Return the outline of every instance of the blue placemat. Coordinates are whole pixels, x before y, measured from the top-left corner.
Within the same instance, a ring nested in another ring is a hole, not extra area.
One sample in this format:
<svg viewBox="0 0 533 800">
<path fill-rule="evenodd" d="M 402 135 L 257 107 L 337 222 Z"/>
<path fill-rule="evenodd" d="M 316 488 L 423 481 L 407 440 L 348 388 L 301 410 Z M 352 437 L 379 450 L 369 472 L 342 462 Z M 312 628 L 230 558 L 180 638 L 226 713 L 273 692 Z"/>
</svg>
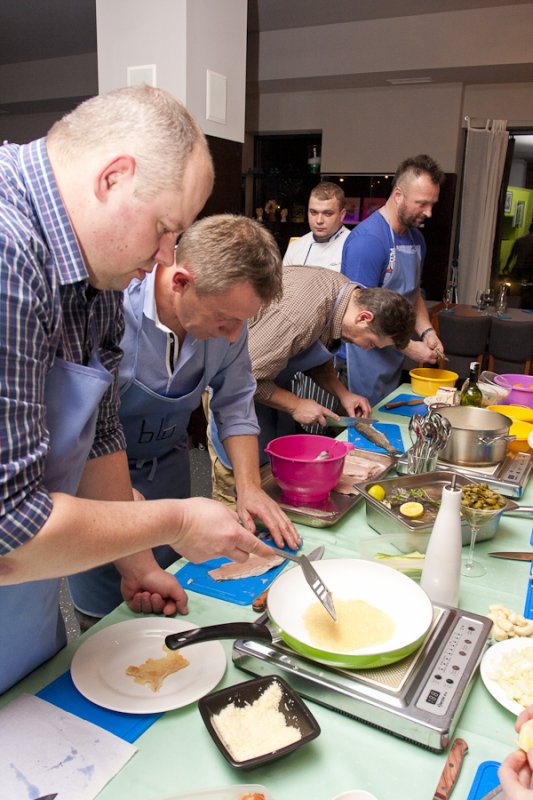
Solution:
<svg viewBox="0 0 533 800">
<path fill-rule="evenodd" d="M 95 704 L 86 698 L 78 691 L 73 682 L 68 670 L 39 692 L 37 696 L 75 715 L 104 729 L 129 742 L 133 742 L 160 717 L 162 713 L 148 714 L 129 714 L 109 710 Z"/>
<path fill-rule="evenodd" d="M 404 448 L 400 426 L 395 424 L 378 422 L 372 425 L 376 430 L 384 434 L 394 448 L 403 453 Z M 348 430 L 348 441 L 353 442 L 356 448 L 381 453 L 386 453 L 387 451 L 371 442 L 351 426 Z"/>
<path fill-rule="evenodd" d="M 497 771 L 500 765 L 500 762 L 490 761 L 485 761 L 480 764 L 476 772 L 467 800 L 481 800 L 486 794 L 499 785 L 499 781 L 497 775 Z"/>
<path fill-rule="evenodd" d="M 260 576 L 221 581 L 216 581 L 208 575 L 209 571 L 229 562 L 228 558 L 223 557 L 196 564 L 188 563 L 175 574 L 183 588 L 198 593 L 214 597 L 240 605 L 250 605 L 256 597 L 266 590 L 277 576 L 284 568 L 286 561 L 277 566 Z M 286 547 L 282 549 L 290 553 L 295 553 L 295 551 Z"/>
<path fill-rule="evenodd" d="M 395 414 L 410 417 L 415 414 L 424 415 L 428 412 L 428 408 L 424 402 L 424 398 L 420 396 L 420 403 L 412 406 L 402 406 L 390 409 L 386 409 L 383 405 L 378 408 L 378 411 L 390 414 Z M 396 402 L 413 400 L 419 396 L 408 394 L 401 394 L 387 402 Z"/>
</svg>

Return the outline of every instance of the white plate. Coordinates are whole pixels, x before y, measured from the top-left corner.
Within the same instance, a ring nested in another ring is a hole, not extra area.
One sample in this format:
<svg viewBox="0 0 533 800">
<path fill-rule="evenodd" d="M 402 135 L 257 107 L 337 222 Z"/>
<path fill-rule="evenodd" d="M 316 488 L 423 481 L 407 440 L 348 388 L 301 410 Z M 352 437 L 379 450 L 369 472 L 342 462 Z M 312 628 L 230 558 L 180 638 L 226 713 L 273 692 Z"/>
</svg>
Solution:
<svg viewBox="0 0 533 800">
<path fill-rule="evenodd" d="M 178 619 L 150 616 L 118 623 L 96 632 L 82 644 L 74 655 L 71 666 L 71 674 L 73 682 L 82 695 L 96 704 L 108 709 L 128 713 L 154 713 L 180 708 L 197 700 L 212 690 L 224 675 L 226 664 L 226 653 L 219 641 L 191 645 L 183 649 L 183 655 L 190 662 L 187 667 L 167 677 L 158 692 L 154 693 L 149 686 L 136 683 L 126 672 L 128 666 L 141 664 L 149 657 L 158 658 L 163 657 L 164 640 L 167 635 L 197 627 L 194 622 Z"/>
<path fill-rule="evenodd" d="M 505 708 L 516 715 L 523 711 L 524 706 L 509 698 L 502 687 L 494 680 L 490 676 L 497 664 L 504 654 L 514 651 L 518 651 L 527 647 L 533 648 L 533 638 L 523 637 L 525 638 L 512 638 L 497 643 L 493 645 L 487 650 L 482 659 L 480 667 L 480 673 L 484 684 L 491 695 Z"/>
</svg>

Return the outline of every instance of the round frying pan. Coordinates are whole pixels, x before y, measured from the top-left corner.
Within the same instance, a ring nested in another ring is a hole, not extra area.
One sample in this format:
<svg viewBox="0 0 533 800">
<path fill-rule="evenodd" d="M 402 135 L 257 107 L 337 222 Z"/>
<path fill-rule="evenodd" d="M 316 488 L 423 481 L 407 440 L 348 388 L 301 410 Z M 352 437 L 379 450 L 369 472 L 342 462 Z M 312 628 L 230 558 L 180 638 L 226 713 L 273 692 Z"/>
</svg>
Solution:
<svg viewBox="0 0 533 800">
<path fill-rule="evenodd" d="M 167 636 L 165 640 L 170 650 L 205 641 L 223 638 L 277 641 L 281 640 L 295 651 L 313 660 L 332 666 L 353 669 L 375 668 L 396 662 L 410 654 L 422 644 L 432 623 L 433 611 L 431 601 L 418 584 L 398 571 L 383 565 L 357 559 L 337 559 L 315 562 L 314 566 L 335 599 L 350 600 L 363 600 L 385 612 L 394 622 L 394 632 L 391 638 L 382 644 L 347 652 L 323 649 L 312 642 L 304 625 L 303 616 L 307 608 L 318 601 L 306 582 L 300 567 L 296 567 L 281 574 L 270 587 L 267 603 L 267 610 L 270 621 L 264 624 L 252 623 L 230 623 L 199 628 Z"/>
</svg>

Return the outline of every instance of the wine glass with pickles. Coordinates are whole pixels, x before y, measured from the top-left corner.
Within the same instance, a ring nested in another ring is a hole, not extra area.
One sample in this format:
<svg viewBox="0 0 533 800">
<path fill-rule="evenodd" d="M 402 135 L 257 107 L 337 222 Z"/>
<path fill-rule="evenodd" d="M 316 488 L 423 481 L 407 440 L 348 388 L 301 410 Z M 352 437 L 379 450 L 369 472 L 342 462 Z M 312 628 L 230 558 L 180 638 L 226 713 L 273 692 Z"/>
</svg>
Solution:
<svg viewBox="0 0 533 800">
<path fill-rule="evenodd" d="M 485 567 L 474 559 L 474 549 L 477 535 L 481 527 L 486 524 L 503 511 L 506 501 L 500 494 L 491 489 L 484 483 L 473 483 L 463 486 L 462 490 L 461 513 L 468 522 L 470 529 L 470 541 L 468 553 L 462 564 L 461 574 L 468 577 L 480 577 L 486 573 Z"/>
</svg>

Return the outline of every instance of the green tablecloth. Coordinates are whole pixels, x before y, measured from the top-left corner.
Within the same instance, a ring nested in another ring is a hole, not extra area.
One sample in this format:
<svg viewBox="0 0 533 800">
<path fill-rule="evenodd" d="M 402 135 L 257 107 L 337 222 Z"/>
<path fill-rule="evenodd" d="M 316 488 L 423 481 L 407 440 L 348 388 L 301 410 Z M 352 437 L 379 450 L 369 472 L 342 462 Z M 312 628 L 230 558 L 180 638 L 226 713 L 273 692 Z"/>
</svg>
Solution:
<svg viewBox="0 0 533 800">
<path fill-rule="evenodd" d="M 433 795 L 446 757 L 445 753 L 437 754 L 325 708 L 311 701 L 306 701 L 323 729 L 318 738 L 292 755 L 261 769 L 245 772 L 230 767 L 214 745 L 201 719 L 196 703 L 182 709 L 166 713 L 135 742 L 140 751 L 99 795 L 99 800 L 158 800 L 189 791 L 243 783 L 261 783 L 268 787 L 275 800 L 328 800 L 338 793 L 353 788 L 365 789 L 375 794 L 378 800 L 429 800 Z M 487 567 L 487 575 L 476 579 L 461 579 L 460 607 L 485 615 L 490 604 L 498 602 L 522 612 L 528 585 L 529 563 L 497 560 L 486 556 L 490 550 L 523 549 L 528 547 L 533 522 L 530 518 L 503 517 L 494 540 L 476 544 L 476 555 Z M 454 735 L 467 739 L 469 750 L 453 796 L 466 799 L 479 764 L 487 760 L 500 761 L 515 745 L 514 716 L 493 700 L 477 676 Z M 320 529 L 298 526 L 307 552 L 319 543 L 325 544 L 325 558 L 357 556 L 360 537 L 379 536 L 366 524 L 365 505 L 362 501 L 336 526 Z M 190 619 L 199 625 L 257 618 L 253 610 L 189 592 Z M 22 692 L 35 692 L 66 670 L 83 636 L 1 698 L 2 705 Z M 247 680 L 250 676 L 233 666 L 231 659 L 231 642 L 222 642 L 227 654 L 228 666 L 220 687 Z M 91 630 L 135 617 L 123 604 Z M 408 444 L 407 418 L 379 412 L 378 419 L 402 425 L 404 440 Z M 532 505 L 533 487 L 531 483 L 520 503 Z M 403 385 L 387 399 L 411 389 Z"/>
</svg>

